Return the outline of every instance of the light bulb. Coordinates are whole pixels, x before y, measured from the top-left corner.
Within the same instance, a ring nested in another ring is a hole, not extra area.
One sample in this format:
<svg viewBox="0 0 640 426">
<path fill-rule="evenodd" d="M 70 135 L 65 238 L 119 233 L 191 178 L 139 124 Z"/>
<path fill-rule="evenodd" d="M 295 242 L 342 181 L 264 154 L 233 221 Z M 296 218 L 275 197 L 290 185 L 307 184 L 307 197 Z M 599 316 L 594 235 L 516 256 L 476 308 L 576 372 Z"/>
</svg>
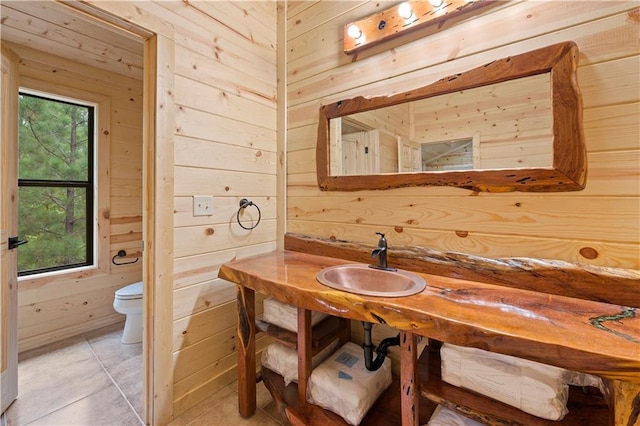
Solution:
<svg viewBox="0 0 640 426">
<path fill-rule="evenodd" d="M 413 12 L 411 6 L 408 2 L 404 2 L 399 5 L 398 10 L 398 15 L 404 19 L 406 20 L 410 19 L 413 15 Z"/>
<path fill-rule="evenodd" d="M 444 0 L 429 0 L 430 3 L 436 8 L 441 7 L 444 2 Z"/>
<path fill-rule="evenodd" d="M 348 36 L 354 39 L 358 39 L 362 36 L 362 32 L 357 25 L 353 24 L 348 27 L 347 32 Z"/>
</svg>

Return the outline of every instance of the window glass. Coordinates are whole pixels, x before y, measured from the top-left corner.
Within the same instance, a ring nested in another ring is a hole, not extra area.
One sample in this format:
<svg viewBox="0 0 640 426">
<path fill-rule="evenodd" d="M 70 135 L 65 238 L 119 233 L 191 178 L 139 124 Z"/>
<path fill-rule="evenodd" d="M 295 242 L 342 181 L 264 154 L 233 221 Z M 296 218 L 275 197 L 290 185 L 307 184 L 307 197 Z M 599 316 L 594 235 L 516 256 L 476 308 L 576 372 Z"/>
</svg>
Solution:
<svg viewBox="0 0 640 426">
<path fill-rule="evenodd" d="M 94 107 L 21 92 L 19 97 L 18 184 L 18 225 L 20 238 L 30 241 L 18 250 L 18 275 L 27 275 L 93 264 L 93 175 Z"/>
</svg>

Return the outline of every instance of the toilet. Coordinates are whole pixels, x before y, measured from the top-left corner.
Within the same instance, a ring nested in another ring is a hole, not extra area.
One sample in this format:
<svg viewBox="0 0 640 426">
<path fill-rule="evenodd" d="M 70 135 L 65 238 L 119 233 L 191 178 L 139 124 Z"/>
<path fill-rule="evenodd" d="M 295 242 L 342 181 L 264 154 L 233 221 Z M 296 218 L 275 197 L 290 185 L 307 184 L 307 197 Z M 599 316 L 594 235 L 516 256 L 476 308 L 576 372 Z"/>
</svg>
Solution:
<svg viewBox="0 0 640 426">
<path fill-rule="evenodd" d="M 120 289 L 115 292 L 115 296 L 113 306 L 116 312 L 126 315 L 126 319 L 123 333 L 121 341 L 124 344 L 140 343 L 142 341 L 143 325 L 142 317 L 143 309 L 143 282 L 136 282 Z"/>
</svg>

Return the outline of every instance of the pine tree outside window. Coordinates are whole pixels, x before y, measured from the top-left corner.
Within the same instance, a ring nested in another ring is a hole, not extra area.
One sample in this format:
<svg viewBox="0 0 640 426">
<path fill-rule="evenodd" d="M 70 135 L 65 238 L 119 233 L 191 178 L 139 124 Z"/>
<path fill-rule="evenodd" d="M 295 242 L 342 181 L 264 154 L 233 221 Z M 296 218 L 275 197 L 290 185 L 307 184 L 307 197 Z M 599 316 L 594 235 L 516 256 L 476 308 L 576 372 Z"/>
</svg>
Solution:
<svg viewBox="0 0 640 426">
<path fill-rule="evenodd" d="M 19 97 L 18 148 L 18 225 L 21 238 L 28 240 L 29 244 L 20 247 L 18 254 L 18 275 L 22 276 L 94 265 L 94 177 L 95 105 L 72 102 L 43 94 L 35 94 L 21 91 Z"/>
</svg>

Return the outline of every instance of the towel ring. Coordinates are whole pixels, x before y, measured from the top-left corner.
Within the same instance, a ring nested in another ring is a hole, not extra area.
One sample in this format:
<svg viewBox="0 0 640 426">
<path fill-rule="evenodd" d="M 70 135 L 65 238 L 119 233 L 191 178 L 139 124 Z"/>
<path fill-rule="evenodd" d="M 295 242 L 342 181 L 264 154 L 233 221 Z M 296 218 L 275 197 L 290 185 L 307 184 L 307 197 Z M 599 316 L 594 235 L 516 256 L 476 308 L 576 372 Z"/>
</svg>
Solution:
<svg viewBox="0 0 640 426">
<path fill-rule="evenodd" d="M 136 263 L 139 259 L 139 257 L 137 258 L 133 261 L 117 263 L 115 260 L 117 259 L 115 258 L 121 258 L 126 256 L 127 252 L 124 250 L 119 250 L 116 255 L 113 256 L 112 261 L 113 264 L 118 266 Z"/>
<path fill-rule="evenodd" d="M 261 212 L 258 206 L 253 202 L 246 199 L 241 199 L 239 205 L 240 206 L 237 212 L 236 218 L 237 218 L 238 225 L 242 228 L 246 230 L 251 230 L 255 229 L 258 225 L 261 219 Z M 253 226 L 247 227 L 242 224 L 240 220 L 240 214 L 243 210 L 250 206 L 254 206 L 258 212 L 258 218 L 256 222 Z"/>
</svg>

